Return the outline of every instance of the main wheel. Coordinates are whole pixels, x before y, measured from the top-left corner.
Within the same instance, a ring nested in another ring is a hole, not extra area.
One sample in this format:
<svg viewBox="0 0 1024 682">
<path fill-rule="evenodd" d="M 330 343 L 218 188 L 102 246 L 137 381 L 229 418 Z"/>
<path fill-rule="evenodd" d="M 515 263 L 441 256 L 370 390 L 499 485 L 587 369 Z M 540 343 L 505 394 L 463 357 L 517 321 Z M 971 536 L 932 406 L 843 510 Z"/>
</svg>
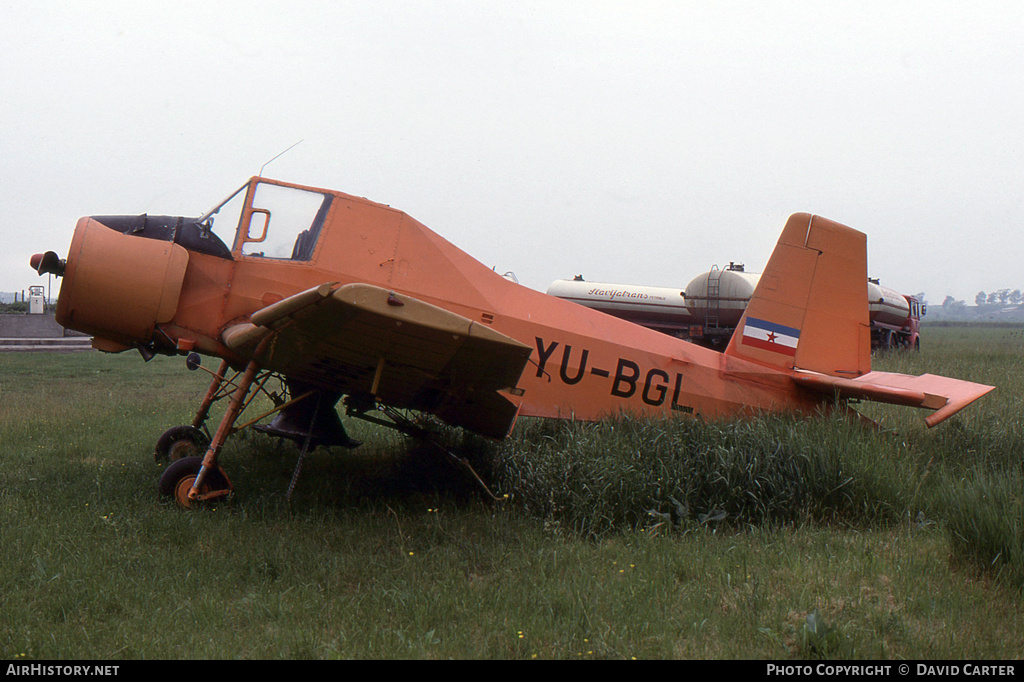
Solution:
<svg viewBox="0 0 1024 682">
<path fill-rule="evenodd" d="M 154 454 L 155 461 L 158 463 L 177 460 L 188 457 L 204 455 L 210 441 L 204 432 L 190 425 L 183 425 L 170 428 L 161 435 L 156 444 Z"/>
<path fill-rule="evenodd" d="M 189 493 L 202 466 L 203 457 L 192 456 L 175 460 L 167 468 L 160 477 L 158 486 L 160 494 L 165 497 L 171 497 L 182 508 L 191 509 L 196 507 L 198 502 L 189 498 Z M 231 484 L 224 474 L 218 467 L 208 471 L 199 489 L 200 496 L 219 491 L 231 491 Z"/>
</svg>

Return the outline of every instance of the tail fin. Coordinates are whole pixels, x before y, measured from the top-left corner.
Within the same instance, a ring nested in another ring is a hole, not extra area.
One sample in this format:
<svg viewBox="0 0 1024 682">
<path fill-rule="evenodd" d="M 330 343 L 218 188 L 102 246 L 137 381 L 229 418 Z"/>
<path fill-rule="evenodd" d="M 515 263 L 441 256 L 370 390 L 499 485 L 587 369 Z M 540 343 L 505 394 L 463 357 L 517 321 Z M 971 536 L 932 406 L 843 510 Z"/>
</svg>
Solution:
<svg viewBox="0 0 1024 682">
<path fill-rule="evenodd" d="M 790 369 L 797 368 L 834 376 L 851 378 L 870 372 L 870 328 L 868 314 L 866 237 L 863 233 L 818 216 L 794 214 L 789 219 L 725 353 L 763 364 Z"/>
</svg>

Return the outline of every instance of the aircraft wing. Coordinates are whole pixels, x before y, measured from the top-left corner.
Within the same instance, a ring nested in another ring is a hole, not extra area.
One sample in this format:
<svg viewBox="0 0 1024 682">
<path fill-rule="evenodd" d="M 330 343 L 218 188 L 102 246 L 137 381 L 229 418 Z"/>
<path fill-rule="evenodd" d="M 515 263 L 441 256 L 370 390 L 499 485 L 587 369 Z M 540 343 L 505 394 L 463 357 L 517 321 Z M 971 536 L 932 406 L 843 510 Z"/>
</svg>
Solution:
<svg viewBox="0 0 1024 682">
<path fill-rule="evenodd" d="M 224 343 L 233 350 L 290 379 L 348 394 L 372 395 L 389 406 L 431 412 L 447 422 L 498 439 L 508 435 L 520 406 L 498 391 L 514 389 L 533 349 L 480 323 L 411 297 L 367 284 L 323 284 L 270 305 L 252 314 L 249 322 L 230 327 L 223 332 Z"/>
<path fill-rule="evenodd" d="M 869 372 L 856 378 L 843 378 L 805 371 L 797 370 L 793 377 L 797 384 L 820 393 L 835 394 L 842 398 L 865 399 L 888 403 L 932 409 L 936 411 L 925 419 L 927 426 L 932 427 L 943 421 L 993 389 L 994 387 L 946 377 L 928 374 L 916 376 L 876 371 Z"/>
</svg>

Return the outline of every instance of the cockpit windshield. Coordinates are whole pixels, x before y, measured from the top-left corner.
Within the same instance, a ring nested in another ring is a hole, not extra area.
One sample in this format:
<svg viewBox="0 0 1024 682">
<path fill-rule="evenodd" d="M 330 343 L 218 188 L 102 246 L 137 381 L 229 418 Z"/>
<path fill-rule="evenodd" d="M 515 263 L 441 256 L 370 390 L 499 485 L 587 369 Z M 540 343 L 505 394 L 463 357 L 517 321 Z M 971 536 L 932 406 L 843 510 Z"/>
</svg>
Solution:
<svg viewBox="0 0 1024 682">
<path fill-rule="evenodd" d="M 246 183 L 198 219 L 197 223 L 201 225 L 203 229 L 211 231 L 227 245 L 232 244 L 239 225 L 246 198 L 246 191 L 249 183 Z"/>
<path fill-rule="evenodd" d="M 279 259 L 310 260 L 321 228 L 326 218 L 331 202 L 331 195 L 259 181 L 255 187 L 250 209 L 246 220 L 247 189 L 249 184 L 244 185 L 202 217 L 199 222 L 226 243 L 234 243 L 244 256 Z"/>
</svg>

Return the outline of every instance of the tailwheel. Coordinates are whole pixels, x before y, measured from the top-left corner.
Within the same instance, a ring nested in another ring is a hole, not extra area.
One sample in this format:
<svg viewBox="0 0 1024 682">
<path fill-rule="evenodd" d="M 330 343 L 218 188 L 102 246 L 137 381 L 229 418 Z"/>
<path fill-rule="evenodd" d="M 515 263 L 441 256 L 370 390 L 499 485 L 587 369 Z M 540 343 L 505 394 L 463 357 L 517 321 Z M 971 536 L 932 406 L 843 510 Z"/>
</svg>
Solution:
<svg viewBox="0 0 1024 682">
<path fill-rule="evenodd" d="M 195 500 L 188 496 L 202 467 L 203 457 L 193 456 L 175 460 L 168 466 L 159 479 L 159 491 L 162 496 L 173 498 L 177 505 L 186 509 L 192 509 L 205 502 L 226 497 L 232 493 L 230 481 L 219 467 L 207 470 L 198 489 L 198 496 Z"/>
<path fill-rule="evenodd" d="M 154 454 L 154 458 L 157 463 L 180 460 L 184 458 L 203 455 L 210 444 L 210 439 L 204 432 L 194 426 L 183 425 L 170 428 L 161 435 L 156 444 Z"/>
</svg>

